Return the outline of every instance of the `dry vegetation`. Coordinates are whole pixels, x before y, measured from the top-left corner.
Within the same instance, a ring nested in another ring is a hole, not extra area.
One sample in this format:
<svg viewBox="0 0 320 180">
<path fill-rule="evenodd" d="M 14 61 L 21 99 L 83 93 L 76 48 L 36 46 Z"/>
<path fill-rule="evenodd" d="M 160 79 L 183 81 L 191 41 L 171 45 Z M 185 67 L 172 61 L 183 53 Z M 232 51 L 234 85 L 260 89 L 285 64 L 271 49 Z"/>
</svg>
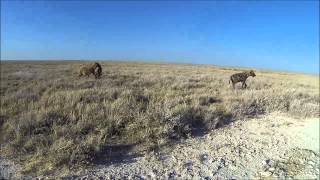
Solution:
<svg viewBox="0 0 320 180">
<path fill-rule="evenodd" d="M 276 111 L 284 112 L 291 116 L 306 117 L 319 117 L 319 77 L 314 75 L 273 72 L 256 70 L 256 78 L 250 77 L 247 82 L 248 86 L 246 90 L 240 89 L 240 83 L 234 91 L 228 83 L 231 74 L 241 71 L 241 69 L 220 67 L 205 65 L 165 64 L 130 62 L 114 62 L 108 61 L 102 62 L 103 72 L 101 79 L 95 80 L 93 76 L 78 78 L 76 70 L 83 62 L 76 61 L 46 62 L 7 62 L 1 61 L 1 84 L 0 93 L 1 97 L 0 128 L 1 155 L 11 158 L 22 164 L 24 173 L 41 174 L 53 173 L 56 169 L 61 171 L 78 168 L 94 163 L 98 157 L 112 158 L 112 153 L 106 154 L 106 147 L 114 145 L 134 146 L 138 149 L 149 150 L 155 150 L 184 138 L 200 135 L 216 128 L 222 127 L 233 121 L 252 117 Z"/>
</svg>

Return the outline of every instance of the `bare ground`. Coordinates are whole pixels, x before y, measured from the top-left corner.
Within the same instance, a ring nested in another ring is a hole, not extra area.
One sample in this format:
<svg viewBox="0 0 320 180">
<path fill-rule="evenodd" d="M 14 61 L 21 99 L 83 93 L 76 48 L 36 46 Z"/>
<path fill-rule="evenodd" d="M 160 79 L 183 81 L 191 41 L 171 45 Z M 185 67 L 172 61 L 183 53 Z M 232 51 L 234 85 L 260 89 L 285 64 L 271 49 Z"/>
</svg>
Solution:
<svg viewBox="0 0 320 180">
<path fill-rule="evenodd" d="M 96 179 L 100 178 L 115 179 L 123 178 L 144 179 L 220 179 L 262 179 L 268 178 L 295 179 L 319 179 L 319 118 L 303 119 L 299 119 L 289 118 L 279 113 L 273 113 L 269 115 L 245 121 L 238 121 L 231 124 L 230 126 L 218 129 L 202 137 L 193 137 L 170 148 L 161 149 L 161 151 L 147 154 L 139 157 L 124 159 L 107 166 L 103 165 L 81 172 L 77 175 L 64 177 L 67 179 L 72 178 L 82 178 L 86 177 Z"/>
</svg>

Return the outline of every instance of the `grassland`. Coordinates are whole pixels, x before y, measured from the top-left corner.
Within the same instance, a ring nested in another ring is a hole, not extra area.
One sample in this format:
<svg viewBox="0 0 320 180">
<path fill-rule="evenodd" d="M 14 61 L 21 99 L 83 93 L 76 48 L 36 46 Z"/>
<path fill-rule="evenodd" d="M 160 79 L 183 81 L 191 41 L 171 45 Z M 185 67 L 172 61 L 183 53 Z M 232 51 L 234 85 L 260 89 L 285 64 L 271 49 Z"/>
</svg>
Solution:
<svg viewBox="0 0 320 180">
<path fill-rule="evenodd" d="M 1 100 L 0 123 L 0 131 L 1 155 L 11 159 L 22 165 L 22 173 L 38 175 L 43 174 L 51 174 L 57 171 L 65 172 L 91 165 L 105 153 L 105 147 L 116 145 L 133 146 L 133 150 L 154 151 L 164 146 L 169 146 L 182 139 L 201 135 L 217 128 L 222 128 L 232 122 L 275 112 L 281 112 L 293 117 L 319 117 L 319 77 L 316 75 L 255 70 L 257 76 L 247 80 L 248 89 L 240 89 L 240 83 L 234 91 L 228 82 L 230 75 L 245 69 L 221 67 L 209 65 L 167 64 L 153 63 L 101 61 L 103 72 L 101 79 L 95 80 L 93 76 L 79 78 L 77 75 L 79 66 L 89 62 L 75 61 L 27 61 L 23 62 L 9 61 L 1 61 L 1 85 L 0 92 Z M 112 158 L 113 154 L 108 154 L 105 159 Z"/>
</svg>

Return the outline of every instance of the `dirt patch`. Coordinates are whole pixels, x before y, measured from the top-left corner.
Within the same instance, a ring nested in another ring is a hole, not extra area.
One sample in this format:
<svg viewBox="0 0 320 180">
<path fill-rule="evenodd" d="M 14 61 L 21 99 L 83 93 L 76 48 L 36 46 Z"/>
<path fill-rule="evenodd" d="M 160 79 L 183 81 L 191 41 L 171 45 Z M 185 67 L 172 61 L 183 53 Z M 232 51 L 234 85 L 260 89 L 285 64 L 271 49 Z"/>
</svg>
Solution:
<svg viewBox="0 0 320 180">
<path fill-rule="evenodd" d="M 82 175 L 80 174 L 76 177 L 101 178 L 138 178 L 150 179 L 158 178 L 189 179 L 196 178 L 213 179 L 217 178 L 228 179 L 232 178 L 241 179 L 266 178 L 278 178 L 285 179 L 289 178 L 308 179 L 316 179 L 319 175 L 319 149 L 314 147 L 319 147 L 319 121 L 317 118 L 313 119 L 297 119 L 289 118 L 281 114 L 273 113 L 271 115 L 245 121 L 241 121 L 235 122 L 225 128 L 217 129 L 204 136 L 195 138 L 188 139 L 181 143 L 169 148 L 163 148 L 158 152 L 150 153 L 140 157 L 135 158 L 130 164 L 126 163 L 122 163 L 105 166 L 105 165 L 97 166 Z"/>
</svg>

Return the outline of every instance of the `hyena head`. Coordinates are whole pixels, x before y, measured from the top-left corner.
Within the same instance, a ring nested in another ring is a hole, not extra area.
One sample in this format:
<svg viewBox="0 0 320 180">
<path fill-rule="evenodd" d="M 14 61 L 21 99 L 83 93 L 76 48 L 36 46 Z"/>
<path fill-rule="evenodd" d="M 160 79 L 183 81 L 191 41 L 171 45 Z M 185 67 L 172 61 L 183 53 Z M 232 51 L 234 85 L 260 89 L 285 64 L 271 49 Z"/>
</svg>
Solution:
<svg viewBox="0 0 320 180">
<path fill-rule="evenodd" d="M 96 78 L 100 78 L 102 73 L 102 68 L 100 64 L 96 62 L 93 64 L 94 73 L 93 71 L 93 75 L 94 74 Z"/>
<path fill-rule="evenodd" d="M 249 73 L 250 76 L 255 77 L 256 76 L 253 70 L 252 69 Z"/>
</svg>

